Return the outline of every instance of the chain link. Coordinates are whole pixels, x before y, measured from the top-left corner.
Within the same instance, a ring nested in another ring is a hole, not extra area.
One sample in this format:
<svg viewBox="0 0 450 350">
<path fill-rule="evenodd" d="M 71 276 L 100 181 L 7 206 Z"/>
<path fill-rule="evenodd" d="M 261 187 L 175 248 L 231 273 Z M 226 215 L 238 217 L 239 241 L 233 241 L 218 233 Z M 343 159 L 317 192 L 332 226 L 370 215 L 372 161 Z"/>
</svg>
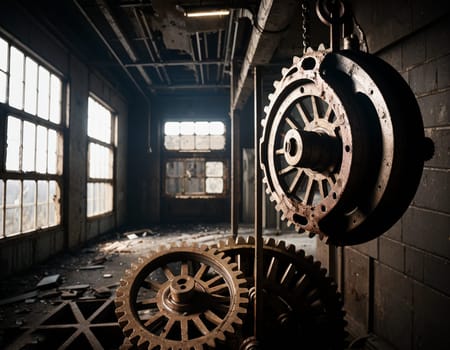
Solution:
<svg viewBox="0 0 450 350">
<path fill-rule="evenodd" d="M 310 25 L 309 10 L 308 1 L 306 0 L 301 0 L 301 7 L 302 25 L 301 29 L 302 35 L 302 41 L 303 53 L 306 53 L 307 48 L 310 46 L 310 42 L 309 25 Z"/>
</svg>

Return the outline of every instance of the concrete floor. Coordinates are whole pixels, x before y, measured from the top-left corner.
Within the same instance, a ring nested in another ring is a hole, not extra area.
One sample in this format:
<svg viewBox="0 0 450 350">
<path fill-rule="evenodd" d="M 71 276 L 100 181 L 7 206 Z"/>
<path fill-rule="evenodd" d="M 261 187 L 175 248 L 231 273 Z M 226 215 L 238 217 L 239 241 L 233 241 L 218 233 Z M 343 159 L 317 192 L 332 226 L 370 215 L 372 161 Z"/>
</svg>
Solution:
<svg viewBox="0 0 450 350">
<path fill-rule="evenodd" d="M 0 348 L 16 344 L 24 330 L 31 329 L 37 325 L 54 312 L 60 303 L 76 300 L 92 300 L 104 298 L 108 298 L 108 289 L 112 296 L 126 268 L 141 256 L 145 256 L 150 251 L 162 245 L 166 246 L 183 242 L 212 245 L 231 237 L 230 225 L 226 224 L 209 225 L 157 226 L 143 229 L 106 235 L 74 252 L 65 253 L 46 262 L 23 274 L 14 276 L 0 282 L 0 299 L 9 298 L 31 292 L 26 299 L 0 306 Z M 278 241 L 282 240 L 289 244 L 295 245 L 297 249 L 304 249 L 307 255 L 314 255 L 316 247 L 316 240 L 292 231 L 278 233 L 274 230 L 264 230 L 264 238 L 273 238 Z M 45 277 L 59 275 L 58 282 L 45 288 L 37 288 L 37 284 Z M 249 225 L 242 225 L 239 229 L 239 236 L 246 237 L 254 235 L 253 227 Z M 71 295 L 76 287 L 84 284 L 89 286 L 76 295 Z"/>
</svg>

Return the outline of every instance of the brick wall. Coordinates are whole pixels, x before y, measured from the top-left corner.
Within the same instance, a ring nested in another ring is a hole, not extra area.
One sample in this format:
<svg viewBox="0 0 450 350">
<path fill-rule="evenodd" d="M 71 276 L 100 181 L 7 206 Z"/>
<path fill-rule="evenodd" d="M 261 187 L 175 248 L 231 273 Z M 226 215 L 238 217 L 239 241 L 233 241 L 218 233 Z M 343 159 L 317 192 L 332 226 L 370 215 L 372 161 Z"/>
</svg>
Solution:
<svg viewBox="0 0 450 350">
<path fill-rule="evenodd" d="M 397 349 L 450 349 L 450 332 L 448 317 L 450 310 L 450 109 L 450 18 L 448 1 L 431 1 L 407 0 L 403 1 L 353 1 L 355 16 L 366 33 L 370 51 L 388 62 L 401 73 L 416 95 L 423 117 L 426 135 L 433 140 L 435 147 L 434 158 L 426 162 L 420 186 L 407 212 L 391 229 L 378 239 L 362 245 L 337 249 L 337 254 L 330 254 L 330 249 L 320 242 L 318 249 L 318 259 L 323 261 L 336 276 L 345 299 L 345 307 L 348 313 L 349 329 L 354 336 L 373 333 Z"/>
</svg>

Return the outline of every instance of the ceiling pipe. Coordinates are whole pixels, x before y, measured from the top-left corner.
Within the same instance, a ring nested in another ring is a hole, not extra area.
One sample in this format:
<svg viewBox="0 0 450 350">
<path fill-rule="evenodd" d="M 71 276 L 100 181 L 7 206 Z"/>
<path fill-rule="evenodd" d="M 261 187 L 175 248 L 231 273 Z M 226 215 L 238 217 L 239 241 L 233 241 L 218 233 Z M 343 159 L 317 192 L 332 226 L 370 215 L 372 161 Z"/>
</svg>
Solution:
<svg viewBox="0 0 450 350">
<path fill-rule="evenodd" d="M 97 4 L 114 32 L 119 40 L 119 41 L 127 53 L 131 61 L 136 62 L 138 59 L 133 49 L 130 45 L 119 25 L 113 15 L 107 3 L 103 0 L 97 0 Z M 150 78 L 143 68 L 138 66 L 137 69 L 147 84 L 151 86 L 152 82 Z"/>
<path fill-rule="evenodd" d="M 140 62 L 125 64 L 126 67 L 144 66 L 155 67 L 181 66 L 194 65 L 207 65 L 205 66 L 212 65 L 223 65 L 225 61 L 219 60 L 207 60 L 197 61 L 193 62 L 192 60 L 178 60 L 180 61 L 176 61 L 154 62 Z"/>
<path fill-rule="evenodd" d="M 140 16 L 145 29 L 147 34 L 149 38 L 156 56 L 157 60 L 162 63 L 162 59 L 158 48 L 152 32 L 149 26 L 146 18 L 142 10 L 140 8 L 139 10 Z M 164 76 L 169 85 L 170 83 L 171 85 L 171 80 L 166 69 L 163 67 L 162 71 L 163 71 Z"/>
<path fill-rule="evenodd" d="M 200 63 L 202 60 L 202 54 L 200 44 L 200 37 L 198 32 L 197 31 L 195 35 L 196 37 L 196 44 L 197 48 L 198 60 Z M 205 84 L 204 76 L 203 65 L 198 66 L 200 67 L 200 71 L 201 83 L 204 84 Z"/>
<path fill-rule="evenodd" d="M 270 62 L 276 49 L 278 46 L 282 35 L 288 27 L 292 19 L 296 12 L 295 9 L 299 5 L 298 1 L 292 0 L 261 0 L 260 6 L 254 21 L 252 32 L 244 59 L 238 78 L 235 91 L 232 93 L 233 99 L 231 107 L 233 110 L 238 109 L 242 109 L 249 96 L 253 93 L 253 87 L 252 78 L 249 74 L 251 68 L 255 66 L 264 65 Z"/>
</svg>

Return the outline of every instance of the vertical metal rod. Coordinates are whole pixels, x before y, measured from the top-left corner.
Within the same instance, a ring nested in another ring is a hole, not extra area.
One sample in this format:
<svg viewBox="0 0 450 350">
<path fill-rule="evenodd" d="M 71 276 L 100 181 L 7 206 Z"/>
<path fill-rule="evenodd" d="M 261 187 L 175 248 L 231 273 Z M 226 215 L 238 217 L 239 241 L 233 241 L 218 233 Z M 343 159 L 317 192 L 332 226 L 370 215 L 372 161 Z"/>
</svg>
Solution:
<svg viewBox="0 0 450 350">
<path fill-rule="evenodd" d="M 239 136 L 240 122 L 239 113 L 232 108 L 232 104 L 234 93 L 234 70 L 235 66 L 231 61 L 230 72 L 230 107 L 231 129 L 231 231 L 233 239 L 236 239 L 238 234 L 239 213 L 240 173 L 240 156 L 239 158 L 240 150 L 240 141 Z"/>
<path fill-rule="evenodd" d="M 254 335 L 259 343 L 262 338 L 263 302 L 262 297 L 263 257 L 262 217 L 262 179 L 259 162 L 260 157 L 259 150 L 260 126 L 260 117 L 262 114 L 261 101 L 262 103 L 262 90 L 261 67 L 253 67 L 254 85 L 254 159 L 255 163 L 254 167 L 255 193 L 255 208 L 254 219 L 255 241 L 255 269 L 254 273 L 255 287 L 254 310 Z"/>
</svg>

